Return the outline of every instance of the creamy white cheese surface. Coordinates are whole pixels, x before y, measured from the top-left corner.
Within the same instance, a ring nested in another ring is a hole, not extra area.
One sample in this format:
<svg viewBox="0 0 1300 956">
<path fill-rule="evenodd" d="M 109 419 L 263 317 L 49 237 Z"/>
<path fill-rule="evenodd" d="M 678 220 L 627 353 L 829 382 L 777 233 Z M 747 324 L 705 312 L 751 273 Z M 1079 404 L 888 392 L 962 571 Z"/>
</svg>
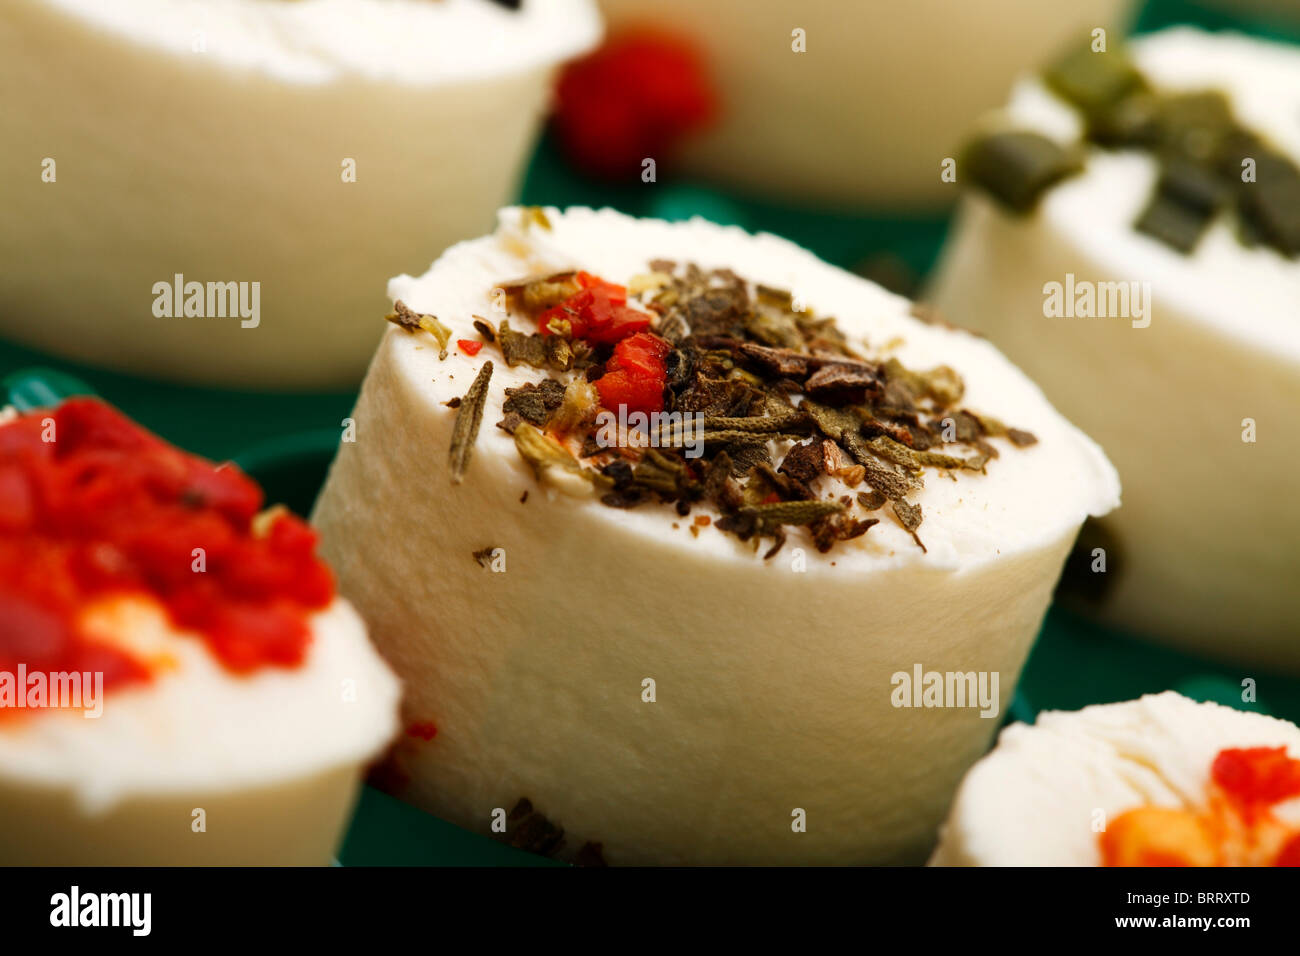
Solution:
<svg viewBox="0 0 1300 956">
<path fill-rule="evenodd" d="M 1095 611 L 1111 624 L 1204 654 L 1294 671 L 1300 668 L 1295 622 L 1300 612 L 1300 594 L 1293 585 L 1300 567 L 1300 504 L 1292 490 L 1300 434 L 1300 263 L 1269 248 L 1243 246 L 1226 215 L 1215 221 L 1191 254 L 1183 254 L 1134 229 L 1158 177 L 1155 160 L 1144 152 L 1089 150 L 1085 171 L 1048 191 L 1033 215 L 1010 216 L 980 193 L 968 195 L 938 267 L 931 299 L 951 320 L 985 334 L 1042 385 L 1055 405 L 1103 446 L 1124 479 L 1125 503 L 1095 543 L 1107 547 L 1105 596 Z M 1290 47 L 1237 36 L 1176 29 L 1133 41 L 1136 64 L 1159 88 L 1224 91 L 1239 119 L 1300 161 L 1300 53 Z M 991 124 L 1027 126 L 1064 141 L 1077 142 L 1081 124 L 1075 111 L 1028 80 Z M 1095 290 L 1120 287 L 1141 298 L 1142 310 L 1099 317 L 1061 315 L 1046 306 L 1052 287 Z"/>
<path fill-rule="evenodd" d="M 930 865 L 1019 866 L 1098 866 L 1101 860 L 1096 826 L 1098 819 L 1111 820 L 1124 811 L 1145 805 L 1197 809 L 1205 805 L 1212 764 L 1220 749 L 1285 746 L 1292 757 L 1300 755 L 1300 729 L 1287 721 L 1207 703 L 1197 703 L 1171 691 L 1121 703 L 1090 706 L 1076 712 L 1043 712 L 1034 725 L 1013 724 L 1000 734 L 996 748 L 969 771 L 958 792 Z M 1300 824 L 1300 799 L 1274 806 L 1278 818 Z"/>
<path fill-rule="evenodd" d="M 508 369 L 494 344 L 470 359 L 452 343 L 444 361 L 432 336 L 393 328 L 382 339 L 355 411 L 356 441 L 343 443 L 313 518 L 344 593 L 367 619 L 376 643 L 407 685 L 406 718 L 437 725 L 432 741 L 407 741 L 393 760 L 394 793 L 434 813 L 482 834 L 521 797 L 567 831 L 570 851 L 595 840 L 610 863 L 918 862 L 924 858 L 958 777 L 986 746 L 1035 634 L 1069 546 L 1084 516 L 1113 508 L 1119 493 L 1114 472 L 1095 446 L 1051 409 L 1036 388 L 984 341 L 909 318 L 908 304 L 778 238 L 696 221 L 673 224 L 584 209 L 546 210 L 552 229 L 527 224 L 521 209 L 507 209 L 495 234 L 453 247 L 424 276 L 393 279 L 389 295 L 438 318 L 456 337 L 477 340 L 473 315 L 494 321 L 492 289 L 506 281 L 578 267 L 622 283 L 662 256 L 795 290 L 818 315 L 833 315 L 856 348 L 890 348 L 911 367 L 949 363 L 967 382 L 966 405 L 1035 432 L 1037 446 L 1003 450 L 986 474 L 926 475 L 921 534 L 928 555 L 890 519 L 823 555 L 797 530 L 773 559 L 696 518 L 712 515 L 706 506 L 683 518 L 662 504 L 623 510 L 540 486 L 500 422 L 504 389 L 543 377 L 527 366 Z M 975 705 L 935 708 L 894 706 L 894 676 L 918 664 L 927 670 L 996 674 L 988 717 Z M 462 396 L 487 360 L 495 365 L 480 432 L 462 484 L 452 484 L 447 459 L 456 411 L 444 404 Z"/>
<path fill-rule="evenodd" d="M 224 66 L 261 72 L 287 81 L 318 82 L 349 76 L 420 83 L 460 82 L 501 72 L 517 72 L 548 65 L 582 51 L 599 33 L 601 24 L 590 0 L 526 0 L 516 12 L 488 0 L 112 0 L 38 0 L 83 19 L 97 28 L 173 55 L 205 54 Z"/>
</svg>

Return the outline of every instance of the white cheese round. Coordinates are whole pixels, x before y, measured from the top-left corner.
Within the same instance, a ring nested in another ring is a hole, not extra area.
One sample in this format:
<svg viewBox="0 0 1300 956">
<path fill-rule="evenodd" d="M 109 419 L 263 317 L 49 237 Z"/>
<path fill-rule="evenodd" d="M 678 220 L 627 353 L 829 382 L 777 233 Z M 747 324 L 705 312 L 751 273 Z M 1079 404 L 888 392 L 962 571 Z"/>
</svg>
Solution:
<svg viewBox="0 0 1300 956">
<path fill-rule="evenodd" d="M 1296 671 L 1300 666 L 1295 620 L 1300 616 L 1300 593 L 1293 584 L 1300 566 L 1300 504 L 1292 490 L 1300 433 L 1300 263 L 1269 248 L 1241 245 L 1228 221 L 1216 221 L 1189 256 L 1133 229 L 1158 177 L 1155 160 L 1147 153 L 1092 150 L 1084 173 L 1049 190 L 1033 216 L 1012 218 L 979 194 L 968 197 L 938 270 L 933 300 L 952 320 L 986 334 L 1043 385 L 1056 405 L 1102 444 L 1125 478 L 1125 507 L 1107 524 L 1119 549 L 1108 558 L 1111 591 L 1098 612 L 1108 621 L 1201 653 Z M 1300 161 L 1300 53 L 1283 45 L 1177 28 L 1134 42 L 1135 61 L 1157 86 L 1174 90 L 1222 89 L 1239 119 Z M 1047 317 L 1048 283 L 1077 289 L 1109 282 L 1147 290 L 1144 316 Z M 1079 117 L 1032 80 L 1020 86 L 1001 122 L 1027 126 L 1068 142 L 1079 136 Z"/>
<path fill-rule="evenodd" d="M 719 516 L 707 506 L 682 519 L 667 504 L 618 509 L 539 486 L 500 421 L 504 389 L 542 378 L 527 365 L 509 369 L 493 344 L 471 359 L 453 346 L 444 361 L 432 336 L 391 328 L 378 348 L 355 413 L 356 441 L 343 443 L 313 518 L 344 593 L 363 613 L 382 652 L 407 683 L 409 716 L 437 724 L 438 736 L 401 756 L 399 795 L 458 824 L 483 833 L 522 796 L 569 832 L 571 848 L 595 840 L 612 863 L 728 863 L 920 861 L 958 778 L 986 747 L 997 721 L 977 708 L 895 707 L 892 680 L 900 671 L 997 672 L 996 711 L 1006 704 L 1077 529 L 1087 515 L 1105 513 L 1119 502 L 1116 474 L 1096 446 L 1055 412 L 1033 385 L 984 340 L 910 318 L 908 303 L 775 237 L 707 223 L 636 220 L 609 210 L 547 210 L 549 231 L 507 208 L 495 235 L 452 247 L 423 277 L 399 276 L 389 294 L 450 327 L 453 338 L 477 339 L 472 316 L 496 320 L 491 289 L 511 280 L 578 267 L 622 283 L 659 257 L 732 270 L 749 280 L 794 290 L 817 314 L 834 316 L 854 347 L 922 369 L 948 363 L 967 384 L 963 405 L 1036 433 L 1038 444 L 1021 450 L 995 439 L 1003 452 L 984 473 L 930 474 L 914 501 L 924 508 L 924 551 L 891 519 L 822 555 L 799 530 L 774 559 L 711 526 L 689 531 L 697 515 Z M 481 428 L 463 483 L 453 485 L 446 465 L 455 412 L 444 403 L 462 396 L 487 359 L 495 363 Z M 491 548 L 495 572 L 474 559 Z M 802 810 L 807 832 L 791 829 Z"/>
<path fill-rule="evenodd" d="M 1000 734 L 996 748 L 969 771 L 958 792 L 930 865 L 981 866 L 1096 866 L 1101 864 L 1098 827 L 1127 810 L 1148 805 L 1196 810 L 1205 804 L 1212 764 L 1220 749 L 1286 746 L 1291 756 L 1300 756 L 1300 728 L 1286 721 L 1208 703 L 1198 703 L 1170 691 L 1122 703 L 1090 706 L 1076 712 L 1043 712 L 1034 725 L 1014 724 Z M 1300 824 L 1300 799 L 1275 805 L 1275 815 L 1292 824 Z"/>
<path fill-rule="evenodd" d="M 1000 103 L 1019 74 L 1095 28 L 1119 29 L 1129 13 L 1128 0 L 1077 0 L 1069 4 L 1014 0 L 965 4 L 941 0 L 919 0 L 890 4 L 828 0 L 711 0 L 599 0 L 612 32 L 653 25 L 685 37 L 698 47 L 719 90 L 720 110 L 716 126 L 685 146 L 682 159 L 688 170 L 769 199 L 777 197 L 839 209 L 845 206 L 904 209 L 940 207 L 956 199 L 956 187 L 942 178 L 944 158 L 955 156 L 961 132 L 981 112 Z"/>
<path fill-rule="evenodd" d="M 377 336 L 366 318 L 383 305 L 379 284 L 396 270 L 417 267 L 410 250 L 440 248 L 489 228 L 494 211 L 515 192 L 548 100 L 554 68 L 598 41 L 601 26 L 592 0 L 528 0 L 517 13 L 485 0 L 13 0 L 0 27 L 0 87 L 17 91 L 0 118 L 0 176 L 7 184 L 0 256 L 13 265 L 0 280 L 0 335 L 61 356 L 192 384 L 319 387 L 355 384 Z M 194 282 L 201 291 L 192 307 L 159 289 Z"/>
<path fill-rule="evenodd" d="M 600 28 L 589 0 L 525 0 L 517 11 L 490 0 L 120 0 L 111 4 L 95 0 L 39 0 L 43 4 L 84 20 L 87 24 L 160 53 L 183 56 L 199 52 L 232 69 L 256 71 L 290 82 L 317 83 L 351 76 L 420 84 L 463 83 L 532 68 L 547 68 L 582 49 Z"/>
</svg>

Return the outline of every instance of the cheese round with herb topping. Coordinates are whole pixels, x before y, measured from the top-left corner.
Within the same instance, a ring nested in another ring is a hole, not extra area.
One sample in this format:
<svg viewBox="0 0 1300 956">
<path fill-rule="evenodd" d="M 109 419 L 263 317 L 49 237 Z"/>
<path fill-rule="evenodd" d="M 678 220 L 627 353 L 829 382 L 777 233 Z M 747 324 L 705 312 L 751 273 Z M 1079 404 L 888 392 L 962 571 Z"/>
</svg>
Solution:
<svg viewBox="0 0 1300 956">
<path fill-rule="evenodd" d="M 1300 261 L 1267 244 L 1244 245 L 1232 215 L 1219 212 L 1187 254 L 1135 228 L 1158 182 L 1158 162 L 1147 149 L 1090 149 L 1082 172 L 1047 190 L 1032 214 L 1012 216 L 979 192 L 969 196 L 939 267 L 932 300 L 952 320 L 987 335 L 1043 385 L 1055 404 L 1100 442 L 1125 478 L 1125 507 L 1095 529 L 1085 530 L 1080 579 L 1103 620 L 1198 653 L 1294 672 L 1300 670 L 1300 645 L 1296 641 L 1300 594 L 1294 586 L 1300 564 L 1300 507 L 1292 488 L 1300 441 Z M 1294 164 L 1300 160 L 1300 51 L 1239 36 L 1174 29 L 1133 42 L 1134 63 L 1155 88 L 1172 93 L 1223 92 L 1236 119 Z M 1035 130 L 1060 143 L 1075 143 L 1083 133 L 1081 115 L 1035 80 L 1025 82 L 993 125 Z M 1268 172 L 1261 156 L 1244 155 L 1230 165 L 1244 177 L 1250 159 L 1261 178 Z M 1105 550 L 1105 575 L 1092 575 L 1094 548 Z M 1300 215 L 1299 179 L 1290 196 L 1290 216 Z M 1269 186 L 1262 178 L 1239 186 L 1244 192 Z M 1276 215 L 1288 215 L 1284 203 L 1269 203 Z"/>
<path fill-rule="evenodd" d="M 1118 479 L 1097 447 L 1056 413 L 1033 385 L 984 340 L 912 317 L 907 303 L 779 238 L 706 223 L 636 220 L 610 210 L 504 210 L 495 234 L 451 248 L 422 277 L 396 277 L 388 290 L 400 304 L 370 368 L 355 414 L 356 440 L 343 443 L 313 517 L 344 594 L 360 608 L 382 652 L 408 684 L 406 720 L 436 724 L 437 735 L 403 743 L 384 776 L 396 794 L 462 826 L 543 849 L 555 848 L 539 818 L 566 831 L 568 853 L 600 843 L 607 863 L 838 863 L 922 860 L 958 777 L 985 749 L 1040 623 L 1063 560 L 1083 519 L 1117 505 Z M 636 448 L 583 431 L 588 401 L 671 411 L 719 402 L 704 418 L 704 449 L 694 460 L 680 447 Z M 996 450 L 984 467 L 905 469 L 867 449 L 891 456 L 939 441 L 921 414 L 887 413 L 882 402 L 928 404 L 922 390 L 942 396 L 1000 434 L 942 445 L 956 459 Z M 970 697 L 955 707 L 925 706 L 930 694 L 899 690 L 914 671 L 971 673 Z M 835 411 L 860 416 L 838 444 Z M 763 347 L 757 336 L 793 335 L 788 348 Z M 771 435 L 774 422 L 793 437 L 748 439 L 745 430 Z M 574 368 L 560 372 L 552 361 L 568 347 Z M 724 330 L 742 322 L 744 342 Z"/>
<path fill-rule="evenodd" d="M 358 382 L 376 335 L 362 317 L 383 305 L 381 284 L 394 270 L 419 266 L 411 251 L 442 247 L 490 227 L 495 210 L 513 196 L 547 104 L 554 68 L 597 42 L 601 25 L 592 0 L 525 0 L 518 9 L 484 0 L 12 0 L 0 31 L 0 86 L 14 91 L 0 120 L 0 141 L 24 145 L 0 153 L 7 226 L 0 230 L 0 257 L 23 265 L 0 277 L 0 331 L 9 339 L 65 357 L 193 384 L 318 387 Z"/>
<path fill-rule="evenodd" d="M 967 866 L 1228 865 L 1297 865 L 1300 861 L 1300 729 L 1287 721 L 1190 699 L 1168 692 L 1121 703 L 1090 706 L 1076 712 L 1044 712 L 1033 725 L 1015 724 L 1002 731 L 996 748 L 970 770 L 958 791 L 930 865 Z"/>
</svg>

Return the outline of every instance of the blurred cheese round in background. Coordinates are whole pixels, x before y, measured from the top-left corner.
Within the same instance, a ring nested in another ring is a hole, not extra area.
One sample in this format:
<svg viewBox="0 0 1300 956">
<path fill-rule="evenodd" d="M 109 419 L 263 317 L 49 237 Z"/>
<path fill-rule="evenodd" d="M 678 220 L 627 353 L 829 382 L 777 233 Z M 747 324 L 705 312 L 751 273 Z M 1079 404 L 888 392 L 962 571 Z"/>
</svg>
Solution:
<svg viewBox="0 0 1300 956">
<path fill-rule="evenodd" d="M 828 0 L 600 0 L 612 36 L 650 26 L 684 38 L 700 50 L 718 91 L 718 115 L 712 128 L 683 143 L 681 160 L 685 170 L 763 198 L 829 207 L 936 208 L 955 200 L 953 184 L 941 181 L 941 163 L 957 149 L 962 132 L 980 112 L 1001 103 L 1017 76 L 1092 28 L 1122 28 L 1128 5 L 1127 0 L 999 0 L 993 3 L 953 3 L 948 0 L 911 0 L 905 3 Z"/>
<path fill-rule="evenodd" d="M 1287 721 L 1209 703 L 1198 703 L 1171 691 L 1126 702 L 1090 706 L 1076 712 L 1043 712 L 1032 726 L 1018 722 L 1003 730 L 993 751 L 974 766 L 962 781 L 930 865 L 956 866 L 1241 865 L 1297 865 L 1300 861 L 1300 729 Z"/>
<path fill-rule="evenodd" d="M 1264 244 L 1246 246 L 1228 214 L 1217 215 L 1189 254 L 1133 228 L 1152 197 L 1159 173 L 1156 157 L 1146 150 L 1091 148 L 1083 172 L 1049 189 L 1031 215 L 1011 215 L 979 191 L 968 195 L 939 265 L 931 298 L 947 318 L 987 335 L 1041 383 L 1055 404 L 1102 444 L 1124 479 L 1124 507 L 1081 536 L 1081 543 L 1105 549 L 1106 571 L 1095 578 L 1098 612 L 1108 623 L 1149 634 L 1185 650 L 1255 665 L 1300 672 L 1300 506 L 1294 480 L 1300 452 L 1300 261 Z M 1237 120 L 1295 163 L 1300 160 L 1300 49 L 1234 35 L 1174 29 L 1137 40 L 1131 46 L 1136 65 L 1158 90 L 1226 93 Z M 1037 81 L 1025 81 L 993 123 L 1039 131 L 1055 140 L 1072 143 L 1082 134 L 1080 115 Z M 1048 315 L 1048 295 L 1111 301 L 1110 288 L 1130 294 L 1129 314 L 1104 317 Z M 1093 558 L 1085 553 L 1080 566 L 1086 576 Z M 1293 194 L 1290 216 L 1300 212 Z"/>
<path fill-rule="evenodd" d="M 376 337 L 373 319 L 386 306 L 379 291 L 386 276 L 424 263 L 419 257 L 489 227 L 496 208 L 512 197 L 550 95 L 556 64 L 596 43 L 601 29 L 592 0 L 526 0 L 517 11 L 487 0 L 114 0 L 12 0 L 0 21 L 0 86 L 8 91 L 0 126 L 0 176 L 5 184 L 5 221 L 0 230 L 0 336 L 69 358 L 183 382 L 280 388 L 348 385 L 359 379 Z M 173 283 L 202 283 L 202 308 L 159 302 L 155 283 Z M 208 283 L 222 283 L 209 302 Z"/>
</svg>

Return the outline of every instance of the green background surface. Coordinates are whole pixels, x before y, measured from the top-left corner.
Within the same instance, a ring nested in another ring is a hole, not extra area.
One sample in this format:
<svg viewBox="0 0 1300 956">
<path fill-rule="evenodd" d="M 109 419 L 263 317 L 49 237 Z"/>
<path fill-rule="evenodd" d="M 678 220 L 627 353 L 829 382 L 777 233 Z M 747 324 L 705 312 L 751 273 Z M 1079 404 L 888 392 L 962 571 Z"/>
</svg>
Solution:
<svg viewBox="0 0 1300 956">
<path fill-rule="evenodd" d="M 265 393 L 185 387 L 139 379 L 71 363 L 0 341 L 0 372 L 12 400 L 35 406 L 77 391 L 92 390 L 171 441 L 213 459 L 234 459 L 264 484 L 269 500 L 283 501 L 305 515 L 320 485 L 355 396 L 354 391 L 303 394 Z M 612 206 L 628 213 L 674 219 L 700 215 L 718 222 L 777 233 L 809 248 L 831 263 L 873 274 L 912 280 L 923 276 L 935 259 L 948 225 L 946 217 L 902 218 L 812 212 L 733 195 L 714 187 L 679 180 L 619 187 L 593 184 L 568 169 L 548 137 L 538 147 L 521 192 L 527 204 Z M 1102 627 L 1058 605 L 1052 606 L 1028 663 L 1006 719 L 1029 720 L 1041 709 L 1072 709 L 1173 688 L 1193 698 L 1262 711 L 1300 722 L 1300 680 L 1196 659 Z M 344 865 L 555 865 L 455 827 L 366 787 L 340 857 Z M 1230 28 L 1300 42 L 1300 21 L 1245 17 L 1187 0 L 1152 0 L 1143 7 L 1135 27 L 1140 33 L 1183 21 L 1210 28 Z M 1257 681 L 1257 704 L 1241 703 L 1241 681 L 1247 677 Z"/>
</svg>

